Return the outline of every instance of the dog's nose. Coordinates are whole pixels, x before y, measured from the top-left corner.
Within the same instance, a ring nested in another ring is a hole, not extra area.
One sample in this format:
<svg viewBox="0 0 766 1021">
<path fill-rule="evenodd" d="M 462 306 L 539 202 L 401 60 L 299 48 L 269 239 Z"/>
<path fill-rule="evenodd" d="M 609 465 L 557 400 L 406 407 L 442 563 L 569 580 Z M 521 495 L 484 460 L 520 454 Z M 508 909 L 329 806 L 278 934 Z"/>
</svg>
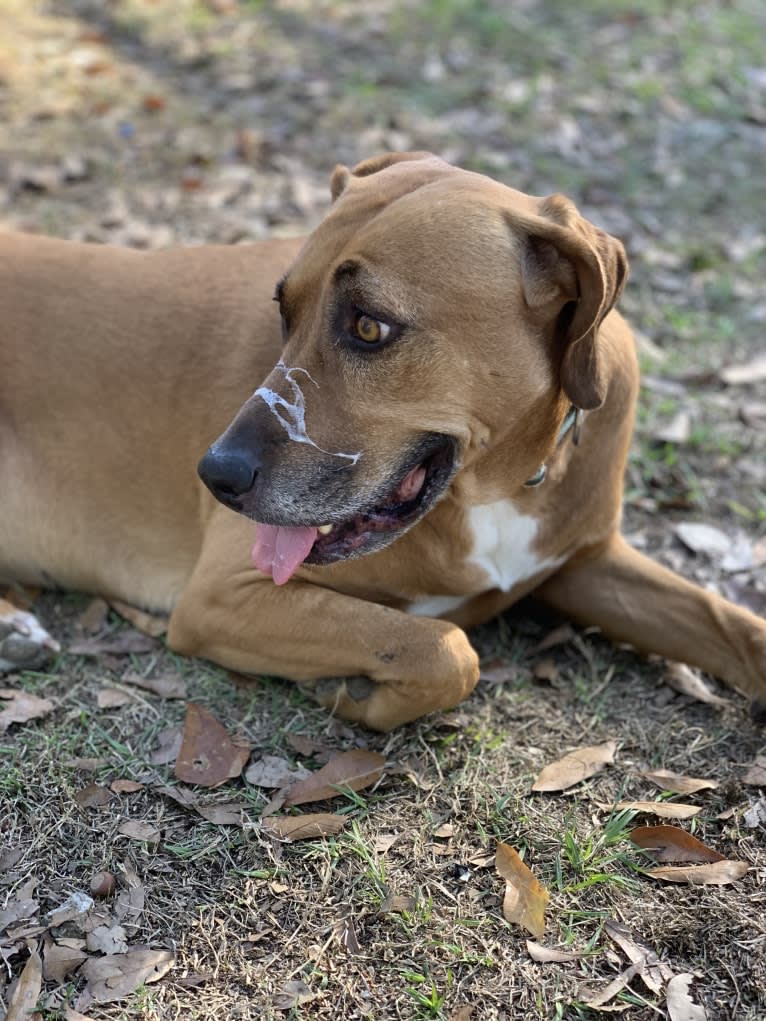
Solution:
<svg viewBox="0 0 766 1021">
<path fill-rule="evenodd" d="M 214 445 L 205 454 L 198 464 L 198 473 L 202 481 L 219 501 L 229 506 L 236 505 L 239 499 L 252 488 L 258 473 L 258 464 L 254 457 L 244 452 L 219 449 Z"/>
</svg>

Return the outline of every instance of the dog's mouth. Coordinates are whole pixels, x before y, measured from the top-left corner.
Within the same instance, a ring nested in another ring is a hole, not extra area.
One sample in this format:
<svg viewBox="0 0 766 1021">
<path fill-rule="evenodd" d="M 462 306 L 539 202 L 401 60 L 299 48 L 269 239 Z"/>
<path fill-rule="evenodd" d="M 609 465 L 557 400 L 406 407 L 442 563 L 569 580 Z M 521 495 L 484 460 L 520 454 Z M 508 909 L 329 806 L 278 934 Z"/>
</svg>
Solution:
<svg viewBox="0 0 766 1021">
<path fill-rule="evenodd" d="M 279 585 L 284 584 L 295 572 L 301 564 L 324 565 L 361 556 L 388 545 L 416 523 L 434 504 L 446 490 L 456 470 L 457 443 L 448 436 L 434 436 L 427 445 L 426 451 L 420 449 L 414 464 L 410 463 L 398 475 L 398 481 L 379 499 L 343 520 L 308 526 L 286 526 L 259 524 L 252 555 L 255 566 Z"/>
</svg>

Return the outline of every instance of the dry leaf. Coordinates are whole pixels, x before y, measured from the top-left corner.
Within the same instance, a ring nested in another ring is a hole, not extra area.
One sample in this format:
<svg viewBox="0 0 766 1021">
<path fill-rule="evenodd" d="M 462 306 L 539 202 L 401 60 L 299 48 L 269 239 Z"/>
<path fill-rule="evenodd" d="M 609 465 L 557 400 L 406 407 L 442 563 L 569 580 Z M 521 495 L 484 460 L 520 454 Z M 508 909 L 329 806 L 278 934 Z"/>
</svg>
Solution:
<svg viewBox="0 0 766 1021">
<path fill-rule="evenodd" d="M 150 652 L 158 648 L 157 641 L 133 629 L 126 629 L 100 639 L 93 638 L 76 642 L 69 646 L 68 651 L 71 655 L 79 655 L 91 657 L 97 657 L 105 654 L 116 655 L 126 655 Z"/>
<path fill-rule="evenodd" d="M 102 709 L 109 708 L 118 708 L 124 705 L 135 702 L 136 698 L 131 693 L 110 687 L 100 689 L 97 696 L 97 706 Z"/>
<path fill-rule="evenodd" d="M 29 957 L 22 971 L 17 984 L 7 1006 L 5 1021 L 32 1021 L 40 1016 L 34 1011 L 42 989 L 42 962 L 36 949 L 31 949 Z"/>
<path fill-rule="evenodd" d="M 703 553 L 712 558 L 721 558 L 729 552 L 732 542 L 728 534 L 716 527 L 701 522 L 680 522 L 674 528 L 675 534 L 687 548 L 696 554 Z"/>
<path fill-rule="evenodd" d="M 561 759 L 546 766 L 540 773 L 532 787 L 533 792 L 551 792 L 564 790 L 600 771 L 603 766 L 613 762 L 616 749 L 616 741 L 610 740 L 601 745 L 582 747 L 568 754 Z"/>
<path fill-rule="evenodd" d="M 32 695 L 23 690 L 4 688 L 0 690 L 0 734 L 5 732 L 13 723 L 24 723 L 34 719 L 43 717 L 53 710 L 54 706 L 50 700 Z"/>
<path fill-rule="evenodd" d="M 720 369 L 718 374 L 721 381 L 729 385 L 748 385 L 766 379 L 766 354 L 760 353 L 748 362 L 742 364 L 727 366 Z"/>
<path fill-rule="evenodd" d="M 474 1008 L 469 1005 L 465 1005 L 456 1009 L 449 1017 L 448 1021 L 472 1021 Z"/>
<path fill-rule="evenodd" d="M 228 801 L 206 805 L 198 804 L 194 806 L 198 814 L 205 819 L 215 825 L 243 825 L 245 811 L 251 807 L 246 801 Z"/>
<path fill-rule="evenodd" d="M 629 929 L 621 923 L 607 920 L 604 927 L 607 934 L 623 951 L 631 963 L 638 966 L 640 976 L 645 984 L 655 995 L 659 995 L 667 982 L 674 976 L 670 967 L 660 960 L 656 952 L 649 947 L 635 940 Z"/>
<path fill-rule="evenodd" d="M 68 768 L 88 772 L 94 772 L 107 764 L 108 760 L 104 758 L 92 757 L 77 757 L 67 760 L 62 764 Z"/>
<path fill-rule="evenodd" d="M 373 837 L 373 849 L 378 854 L 385 854 L 393 845 L 400 838 L 401 834 L 378 834 Z"/>
<path fill-rule="evenodd" d="M 264 755 L 258 760 L 250 764 L 244 774 L 245 781 L 257 786 L 272 789 L 280 788 L 296 782 L 310 776 L 310 771 L 302 767 L 294 767 L 284 758 L 271 755 Z"/>
<path fill-rule="evenodd" d="M 715 851 L 681 828 L 666 825 L 643 826 L 632 829 L 629 837 L 636 845 L 649 852 L 654 860 L 661 862 L 715 862 L 724 860 L 724 856 Z"/>
<path fill-rule="evenodd" d="M 164 765 L 177 760 L 183 741 L 183 727 L 174 725 L 163 729 L 157 734 L 158 746 L 147 756 L 147 761 L 154 765 Z"/>
<path fill-rule="evenodd" d="M 119 833 L 133 839 L 151 844 L 155 844 L 159 842 L 161 836 L 160 831 L 153 824 L 138 820 L 128 820 L 120 825 L 118 829 Z"/>
<path fill-rule="evenodd" d="M 668 882 L 685 883 L 696 885 L 727 885 L 743 877 L 750 867 L 745 861 L 723 860 L 701 865 L 687 866 L 663 866 L 648 870 L 645 874 Z"/>
<path fill-rule="evenodd" d="M 447 839 L 453 837 L 455 832 L 455 828 L 453 824 L 449 822 L 446 822 L 433 831 L 432 836 L 439 839 Z"/>
<path fill-rule="evenodd" d="M 286 736 L 287 743 L 300 755 L 314 758 L 319 761 L 324 762 L 328 761 L 338 750 L 332 748 L 325 744 L 310 737 L 304 735 L 288 733 Z"/>
<path fill-rule="evenodd" d="M 184 724 L 183 741 L 175 766 L 175 776 L 185 782 L 211 788 L 219 786 L 227 780 L 239 776 L 250 754 L 250 746 L 243 741 L 234 741 L 219 721 L 205 708 L 194 703 L 189 703 Z"/>
<path fill-rule="evenodd" d="M 85 609 L 79 616 L 76 623 L 78 628 L 89 635 L 93 635 L 99 632 L 105 624 L 109 609 L 108 603 L 103 599 L 98 597 L 91 600 Z"/>
<path fill-rule="evenodd" d="M 558 678 L 559 671 L 556 663 L 552 658 L 548 657 L 537 662 L 533 669 L 533 674 L 536 679 L 547 681 L 551 683 L 555 682 Z"/>
<path fill-rule="evenodd" d="M 63 1006 L 63 1021 L 93 1021 L 93 1019 L 81 1013 L 70 1006 Z"/>
<path fill-rule="evenodd" d="M 481 666 L 480 675 L 480 682 L 491 685 L 499 685 L 514 681 L 519 678 L 521 671 L 519 664 L 501 659 L 494 659 L 491 661 Z"/>
<path fill-rule="evenodd" d="M 755 760 L 748 768 L 742 779 L 742 783 L 755 786 L 766 786 L 766 755 L 758 755 Z"/>
<path fill-rule="evenodd" d="M 139 877 L 130 865 L 125 863 L 121 865 L 122 879 L 124 887 L 119 893 L 114 902 L 114 912 L 119 921 L 127 920 L 130 924 L 135 924 L 143 912 L 145 901 L 145 889 Z"/>
<path fill-rule="evenodd" d="M 77 1003 L 77 1008 L 86 1007 L 92 1002 L 105 1003 L 125 998 L 135 991 L 140 985 L 157 981 L 161 978 L 173 967 L 174 956 L 171 950 L 153 950 L 141 947 L 133 947 L 125 953 L 96 958 L 90 958 L 83 966 L 80 973 L 89 983 Z"/>
<path fill-rule="evenodd" d="M 289 842 L 334 835 L 341 831 L 347 823 L 347 817 L 329 813 L 311 813 L 298 816 L 270 816 L 262 820 L 262 829 L 275 838 Z"/>
<path fill-rule="evenodd" d="M 562 644 L 572 641 L 576 634 L 574 627 L 568 622 L 560 625 L 554 628 L 540 641 L 530 650 L 530 655 L 534 655 Z"/>
<path fill-rule="evenodd" d="M 519 924 L 537 938 L 543 937 L 545 927 L 544 912 L 549 899 L 549 893 L 537 880 L 512 847 L 498 842 L 496 853 L 495 865 L 498 873 L 506 882 L 506 887 L 503 904 L 503 915 L 508 922 Z"/>
<path fill-rule="evenodd" d="M 622 972 L 598 993 L 587 993 L 582 989 L 580 994 L 583 998 L 588 997 L 584 1002 L 587 1007 L 598 1010 L 613 1010 L 623 1011 L 629 1009 L 631 1004 L 626 1004 L 611 1008 L 606 1007 L 609 1001 L 626 988 L 639 971 L 639 965 L 633 964 Z"/>
<path fill-rule="evenodd" d="M 112 792 L 106 787 L 93 783 L 91 783 L 73 795 L 76 803 L 82 808 L 87 808 L 100 807 L 106 805 L 112 798 Z"/>
<path fill-rule="evenodd" d="M 761 798 L 752 805 L 743 813 L 742 820 L 745 827 L 753 829 L 762 826 L 766 826 L 766 798 Z"/>
<path fill-rule="evenodd" d="M 153 678 L 148 678 L 134 672 L 128 672 L 121 679 L 123 683 L 134 685 L 157 695 L 166 700 L 177 699 L 185 699 L 187 695 L 187 683 L 180 675 L 173 673 L 165 673 Z"/>
<path fill-rule="evenodd" d="M 139 631 L 152 637 L 159 637 L 167 632 L 169 621 L 167 616 L 148 613 L 119 600 L 111 599 L 109 604 L 120 616 L 131 624 Z"/>
<path fill-rule="evenodd" d="M 701 807 L 680 803 L 656 801 L 640 801 L 620 801 L 612 807 L 616 810 L 631 810 L 654 815 L 661 818 L 682 819 L 690 818 L 696 815 L 701 811 Z M 605 806 L 610 808 L 613 806 Z"/>
<path fill-rule="evenodd" d="M 705 789 L 715 789 L 720 786 L 718 782 L 706 779 L 686 776 L 662 769 L 641 772 L 639 775 L 655 783 L 660 789 L 679 794 L 693 794 Z"/>
<path fill-rule="evenodd" d="M 694 1003 L 689 992 L 689 988 L 693 976 L 689 974 L 680 974 L 673 977 L 669 982 L 667 988 L 667 997 L 666 1002 L 670 1021 L 707 1021 L 708 1016 L 704 1008 Z"/>
<path fill-rule="evenodd" d="M 0 851 L 0 873 L 10 870 L 15 865 L 20 861 L 24 854 L 24 847 L 16 847 L 14 848 L 7 848 Z"/>
<path fill-rule="evenodd" d="M 296 805 L 333 798 L 342 793 L 342 788 L 349 788 L 354 791 L 362 790 L 376 783 L 381 777 L 385 763 L 385 757 L 377 752 L 360 749 L 354 749 L 334 756 L 325 766 L 292 786 L 287 793 L 286 804 Z"/>
<path fill-rule="evenodd" d="M 93 909 L 95 900 L 89 895 L 80 891 L 73 891 L 62 904 L 46 913 L 45 920 L 50 927 L 56 927 L 76 919 L 81 919 Z"/>
<path fill-rule="evenodd" d="M 675 415 L 670 421 L 653 433 L 653 439 L 660 443 L 666 443 L 682 445 L 688 441 L 691 430 L 691 417 L 688 411 L 682 410 Z"/>
<path fill-rule="evenodd" d="M 109 955 L 126 953 L 128 949 L 127 931 L 119 924 L 104 925 L 96 926 L 96 927 L 87 933 L 86 941 L 87 949 L 92 952 L 97 952 Z"/>
<path fill-rule="evenodd" d="M 126 779 L 115 779 L 110 785 L 110 789 L 117 794 L 125 794 L 134 793 L 145 788 L 143 783 L 124 778 Z"/>
<path fill-rule="evenodd" d="M 412 913 L 416 907 L 416 897 L 409 895 L 398 895 L 389 890 L 385 895 L 378 910 L 380 914 L 391 913 Z"/>
<path fill-rule="evenodd" d="M 282 1011 L 292 1010 L 295 1007 L 314 999 L 315 996 L 305 982 L 298 980 L 294 980 L 285 983 L 283 987 L 274 997 L 272 1002 L 275 1009 Z"/>
<path fill-rule="evenodd" d="M 526 940 L 526 945 L 528 953 L 533 960 L 539 963 L 565 963 L 581 959 L 585 955 L 583 952 L 559 950 L 545 947 L 531 940 Z"/>
<path fill-rule="evenodd" d="M 39 906 L 39 902 L 31 898 L 20 896 L 9 902 L 5 908 L 0 909 L 0 933 L 7 929 L 18 922 L 32 917 L 38 910 Z"/>
<path fill-rule="evenodd" d="M 731 705 L 731 701 L 717 695 L 706 685 L 697 671 L 682 663 L 668 662 L 665 666 L 664 676 L 665 683 L 676 691 L 687 695 L 699 701 L 716 706 L 723 707 Z"/>
</svg>

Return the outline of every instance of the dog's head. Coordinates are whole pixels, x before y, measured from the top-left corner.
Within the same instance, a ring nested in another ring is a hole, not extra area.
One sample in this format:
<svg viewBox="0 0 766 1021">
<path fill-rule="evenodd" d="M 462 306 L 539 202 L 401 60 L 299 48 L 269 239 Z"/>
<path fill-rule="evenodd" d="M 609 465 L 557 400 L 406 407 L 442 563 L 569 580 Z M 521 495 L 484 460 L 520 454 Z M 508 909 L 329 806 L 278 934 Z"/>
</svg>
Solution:
<svg viewBox="0 0 766 1021">
<path fill-rule="evenodd" d="M 352 170 L 337 166 L 331 181 L 334 204 L 277 287 L 284 337 L 283 357 L 201 461 L 200 475 L 221 501 L 261 523 L 254 553 L 256 565 L 285 581 L 302 562 L 321 564 L 367 553 L 389 544 L 417 521 L 443 496 L 459 469 L 512 442 L 514 453 L 503 469 L 519 475 L 506 483 L 520 487 L 549 453 L 568 406 L 595 410 L 606 396 L 599 356 L 598 328 L 622 289 L 628 265 L 621 244 L 585 221 L 565 197 L 534 198 L 423 153 L 403 153 L 367 160 Z"/>
</svg>

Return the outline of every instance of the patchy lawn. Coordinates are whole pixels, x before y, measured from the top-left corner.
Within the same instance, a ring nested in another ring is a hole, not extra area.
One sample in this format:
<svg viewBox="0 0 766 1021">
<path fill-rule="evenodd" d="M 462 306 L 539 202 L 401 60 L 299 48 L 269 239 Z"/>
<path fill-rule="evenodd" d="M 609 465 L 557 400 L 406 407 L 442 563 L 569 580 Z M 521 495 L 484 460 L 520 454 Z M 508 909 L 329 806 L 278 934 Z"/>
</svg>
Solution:
<svg viewBox="0 0 766 1021">
<path fill-rule="evenodd" d="M 65 650 L 48 671 L 3 679 L 2 685 L 50 701 L 39 718 L 12 724 L 0 737 L 0 1011 L 36 1007 L 46 1021 L 83 1014 L 93 1019 L 294 1018 L 593 1019 L 605 1008 L 620 1008 L 628 1021 L 665 1017 L 668 976 L 691 974 L 691 994 L 710 1020 L 757 1021 L 766 1015 L 764 769 L 747 771 L 765 745 L 742 700 L 724 691 L 725 705 L 705 704 L 666 685 L 663 670 L 590 634 L 559 633 L 559 644 L 538 649 L 555 624 L 522 610 L 476 632 L 487 675 L 463 707 L 381 738 L 333 722 L 290 685 L 269 678 L 246 684 L 207 664 L 175 658 L 157 641 L 115 653 L 106 640 L 135 633 L 113 612 L 94 612 L 87 596 L 43 595 L 34 607 Z M 71 0 L 38 4 L 0 0 L 0 225 L 139 246 L 206 241 L 232 242 L 306 231 L 326 210 L 329 171 L 387 148 L 426 148 L 534 193 L 564 190 L 594 220 L 626 241 L 634 272 L 622 306 L 638 329 L 646 377 L 626 493 L 626 529 L 637 544 L 686 574 L 766 613 L 766 384 L 754 368 L 741 381 L 720 371 L 763 356 L 766 180 L 766 14 L 756 2 L 553 3 L 456 0 L 261 3 L 230 0 Z M 633 827 L 665 821 L 751 869 L 727 886 L 678 884 L 645 875 L 655 864 L 628 839 Z M 189 701 L 205 707 L 252 752 L 246 773 L 211 789 L 175 780 L 177 741 Z M 382 753 L 388 766 L 371 787 L 291 808 L 263 784 L 266 755 L 272 771 L 319 770 L 330 753 L 355 749 Z M 493 864 L 497 841 L 514 847 L 551 895 L 539 944 L 574 954 L 572 959 L 541 963 L 527 945 L 530 932 L 503 917 L 504 882 Z M 532 792 L 539 770 L 574 748 L 616 742 L 614 761 L 566 791 Z M 342 817 L 337 834 L 287 843 L 270 835 L 268 819 L 325 811 Z M 716 787 L 676 795 L 642 774 L 654 768 L 711 780 Z M 690 803 L 701 810 L 686 820 L 660 820 L 618 802 Z M 48 916 L 102 873 L 93 910 Z M 722 531 L 692 551 L 675 529 L 691 521 Z M 601 1008 L 587 1007 L 621 974 Z"/>
</svg>

